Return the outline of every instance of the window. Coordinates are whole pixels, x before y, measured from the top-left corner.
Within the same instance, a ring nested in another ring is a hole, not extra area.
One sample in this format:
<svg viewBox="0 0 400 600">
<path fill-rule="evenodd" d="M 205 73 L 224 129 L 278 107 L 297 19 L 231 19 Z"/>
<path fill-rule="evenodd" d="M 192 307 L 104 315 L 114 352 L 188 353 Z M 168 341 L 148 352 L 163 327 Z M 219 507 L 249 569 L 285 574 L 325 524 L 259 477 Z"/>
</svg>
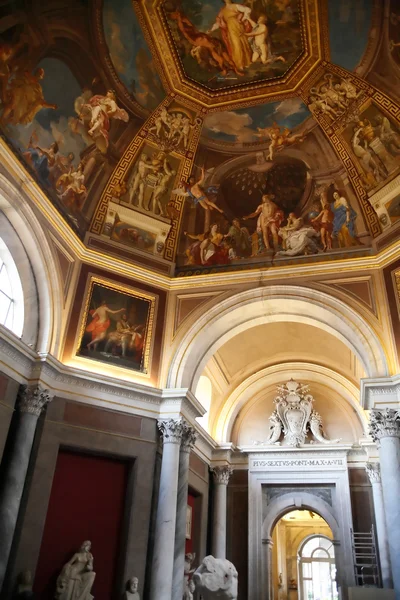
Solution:
<svg viewBox="0 0 400 600">
<path fill-rule="evenodd" d="M 332 541 L 327 537 L 319 535 L 309 537 L 301 544 L 298 555 L 299 561 L 300 600 L 338 600 L 338 594 L 335 580 L 336 574 L 334 550 Z"/>
<path fill-rule="evenodd" d="M 4 241 L 0 237 L 0 324 L 4 326 L 20 337 L 23 331 L 24 311 L 23 293 L 21 282 L 16 265 Z"/>
</svg>

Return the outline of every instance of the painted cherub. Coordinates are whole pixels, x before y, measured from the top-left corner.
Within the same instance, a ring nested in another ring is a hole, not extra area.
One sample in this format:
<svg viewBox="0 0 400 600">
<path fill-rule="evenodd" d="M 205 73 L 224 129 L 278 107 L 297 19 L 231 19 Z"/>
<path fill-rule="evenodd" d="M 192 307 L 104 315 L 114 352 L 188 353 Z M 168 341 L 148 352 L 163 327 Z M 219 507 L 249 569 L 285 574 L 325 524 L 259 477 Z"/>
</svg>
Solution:
<svg viewBox="0 0 400 600">
<path fill-rule="evenodd" d="M 267 25 L 267 19 L 266 15 L 260 15 L 256 23 L 251 19 L 248 20 L 252 26 L 252 32 L 242 34 L 249 39 L 250 45 L 253 51 L 252 58 L 252 63 L 256 62 L 260 59 L 263 64 L 268 64 L 272 62 L 278 62 L 276 61 L 286 62 L 286 59 L 282 56 L 269 55 L 268 46 L 268 39 L 269 33 Z"/>
<path fill-rule="evenodd" d="M 261 138 L 265 137 L 270 139 L 268 160 L 273 161 L 275 152 L 280 150 L 286 146 L 289 146 L 297 142 L 303 141 L 305 137 L 303 134 L 292 134 L 290 130 L 287 127 L 281 128 L 275 121 L 271 127 L 261 128 L 257 128 L 258 133 L 256 135 Z"/>
</svg>

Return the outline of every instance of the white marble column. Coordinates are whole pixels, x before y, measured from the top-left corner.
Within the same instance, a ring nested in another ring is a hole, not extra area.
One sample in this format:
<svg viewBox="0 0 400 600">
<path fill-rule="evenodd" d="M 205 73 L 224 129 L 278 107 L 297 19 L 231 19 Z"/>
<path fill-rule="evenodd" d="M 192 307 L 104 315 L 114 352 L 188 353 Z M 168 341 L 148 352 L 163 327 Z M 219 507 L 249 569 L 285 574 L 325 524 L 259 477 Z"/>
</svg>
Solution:
<svg viewBox="0 0 400 600">
<path fill-rule="evenodd" d="M 379 553 L 382 582 L 383 587 L 389 589 L 393 587 L 387 533 L 382 485 L 380 467 L 379 463 L 367 463 L 366 470 L 372 486 L 373 494 L 376 531 Z"/>
<path fill-rule="evenodd" d="M 227 486 L 233 470 L 230 466 L 218 466 L 213 468 L 214 484 L 214 508 L 213 523 L 212 546 L 212 555 L 216 558 L 226 559 L 226 534 L 227 512 Z"/>
<path fill-rule="evenodd" d="M 176 521 L 179 460 L 181 442 L 185 427 L 183 419 L 167 419 L 158 421 L 158 426 L 163 436 L 163 450 L 155 531 L 155 536 L 150 593 L 150 600 L 171 600 L 174 562 L 174 552 Z"/>
<path fill-rule="evenodd" d="M 273 543 L 272 538 L 262 539 L 263 549 L 263 559 L 262 580 L 263 598 L 272 599 L 274 594 L 273 587 Z"/>
<path fill-rule="evenodd" d="M 51 399 L 48 390 L 35 386 L 21 386 L 17 400 L 18 420 L 15 430 L 9 460 L 6 466 L 1 488 L 0 501 L 0 591 L 3 585 L 16 525 L 33 443 L 38 419 L 44 407 Z"/>
<path fill-rule="evenodd" d="M 381 410 L 372 409 L 370 415 L 370 433 L 373 439 L 377 443 L 379 450 L 384 505 L 387 529 L 390 560 L 396 599 L 400 600 L 400 475 L 400 415 L 398 410 L 386 408 Z"/>
<path fill-rule="evenodd" d="M 177 500 L 175 539 L 173 579 L 172 592 L 172 600 L 182 600 L 184 592 L 185 544 L 186 546 L 186 522 L 188 491 L 188 482 L 190 453 L 194 446 L 196 441 L 197 435 L 194 429 L 188 424 L 184 422 L 184 429 L 181 443 L 179 461 L 178 489 Z"/>
</svg>

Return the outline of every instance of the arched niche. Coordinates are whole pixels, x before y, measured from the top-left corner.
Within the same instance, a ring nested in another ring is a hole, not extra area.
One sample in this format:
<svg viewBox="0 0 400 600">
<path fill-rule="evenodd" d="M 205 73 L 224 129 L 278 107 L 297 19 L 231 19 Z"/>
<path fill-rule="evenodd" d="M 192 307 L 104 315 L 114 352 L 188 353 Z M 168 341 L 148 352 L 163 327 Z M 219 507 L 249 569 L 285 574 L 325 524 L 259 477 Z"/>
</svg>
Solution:
<svg viewBox="0 0 400 600">
<path fill-rule="evenodd" d="M 238 428 L 238 419 L 247 417 L 241 413 L 250 411 L 254 407 L 265 404 L 267 429 L 268 418 L 274 408 L 272 401 L 276 394 L 276 386 L 291 378 L 309 384 L 316 400 L 315 409 L 325 417 L 327 407 L 323 406 L 325 396 L 329 395 L 329 404 L 336 408 L 335 415 L 342 414 L 346 420 L 349 431 L 348 442 L 355 442 L 367 432 L 367 420 L 358 399 L 359 391 L 356 385 L 343 376 L 331 369 L 319 365 L 300 362 L 291 362 L 280 364 L 275 364 L 256 372 L 241 382 L 229 395 L 223 404 L 218 416 L 212 425 L 212 433 L 215 439 L 222 442 L 232 441 L 232 434 L 236 427 L 236 435 Z M 341 435 L 336 436 L 337 427 L 332 429 L 332 437 L 341 437 Z M 240 440 L 235 438 L 235 442 L 241 444 Z M 324 417 L 324 425 L 328 424 Z M 261 434 L 262 428 L 257 428 Z"/>
</svg>

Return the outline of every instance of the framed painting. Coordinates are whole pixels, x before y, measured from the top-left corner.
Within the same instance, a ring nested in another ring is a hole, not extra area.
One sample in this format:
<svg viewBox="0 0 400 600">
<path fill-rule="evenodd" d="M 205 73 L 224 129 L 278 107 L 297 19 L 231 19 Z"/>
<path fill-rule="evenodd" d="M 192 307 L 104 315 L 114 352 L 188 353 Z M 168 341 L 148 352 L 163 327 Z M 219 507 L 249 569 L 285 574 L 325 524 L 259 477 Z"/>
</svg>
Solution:
<svg viewBox="0 0 400 600">
<path fill-rule="evenodd" d="M 125 368 L 148 374 L 151 355 L 153 327 L 157 300 L 156 296 L 136 289 L 118 285 L 90 275 L 87 285 L 84 304 L 81 316 L 76 355 L 82 357 Z"/>
<path fill-rule="evenodd" d="M 192 527 L 192 507 L 189 505 L 187 505 L 186 520 L 186 539 L 190 540 L 191 539 Z"/>
</svg>

